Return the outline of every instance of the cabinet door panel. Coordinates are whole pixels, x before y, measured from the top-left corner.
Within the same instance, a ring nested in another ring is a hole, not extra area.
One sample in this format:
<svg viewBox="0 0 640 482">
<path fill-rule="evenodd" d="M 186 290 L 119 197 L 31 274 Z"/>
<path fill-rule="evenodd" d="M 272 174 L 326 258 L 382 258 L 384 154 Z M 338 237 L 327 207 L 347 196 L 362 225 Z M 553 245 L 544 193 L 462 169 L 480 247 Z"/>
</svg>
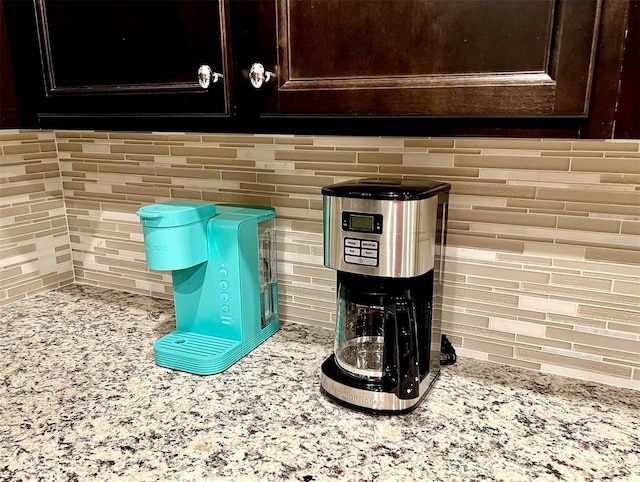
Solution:
<svg viewBox="0 0 640 482">
<path fill-rule="evenodd" d="M 586 111 L 599 4 L 599 0 L 459 0 L 454 2 L 446 0 L 278 0 L 280 49 L 279 110 L 284 113 L 416 114 L 440 116 L 522 116 L 560 114 L 567 115 L 585 115 Z"/>
<path fill-rule="evenodd" d="M 224 31 L 224 10 L 217 1 L 126 1 L 96 0 L 86 1 L 36 0 L 34 4 L 46 92 L 45 110 L 67 112 L 114 113 L 121 112 L 168 113 L 187 112 L 228 113 L 227 93 L 223 82 L 211 85 L 207 91 L 198 85 L 197 74 L 200 64 L 207 64 L 215 71 L 222 73 L 226 70 Z"/>
<path fill-rule="evenodd" d="M 553 12 L 553 0 L 504 1 L 488 2 L 481 0 L 455 1 L 436 1 L 408 0 L 376 2 L 371 6 L 361 0 L 328 1 L 324 0 L 292 0 L 288 2 L 289 32 L 289 74 L 291 79 L 295 79 L 416 76 L 489 72 L 545 72 L 551 35 Z"/>
</svg>

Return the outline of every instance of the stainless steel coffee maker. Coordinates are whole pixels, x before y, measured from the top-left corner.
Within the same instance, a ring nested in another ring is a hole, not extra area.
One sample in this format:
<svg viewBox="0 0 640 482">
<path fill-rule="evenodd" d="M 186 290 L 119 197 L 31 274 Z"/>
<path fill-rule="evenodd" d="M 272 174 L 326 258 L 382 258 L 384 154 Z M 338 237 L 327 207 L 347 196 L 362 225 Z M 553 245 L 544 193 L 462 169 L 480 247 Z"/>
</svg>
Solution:
<svg viewBox="0 0 640 482">
<path fill-rule="evenodd" d="M 433 386 L 440 374 L 442 284 L 448 201 L 450 185 L 445 183 L 402 179 L 361 179 L 336 184 L 322 188 L 324 204 L 324 265 L 337 270 L 337 319 L 333 354 L 322 365 L 321 386 L 324 393 L 341 404 L 355 409 L 377 413 L 406 413 L 416 408 Z"/>
</svg>

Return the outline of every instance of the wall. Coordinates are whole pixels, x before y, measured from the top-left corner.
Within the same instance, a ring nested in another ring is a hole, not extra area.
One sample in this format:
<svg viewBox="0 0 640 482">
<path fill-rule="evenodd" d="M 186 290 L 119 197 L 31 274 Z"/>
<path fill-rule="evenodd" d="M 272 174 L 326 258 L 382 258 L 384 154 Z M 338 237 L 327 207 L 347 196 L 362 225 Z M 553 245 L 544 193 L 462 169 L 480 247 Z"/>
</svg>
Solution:
<svg viewBox="0 0 640 482">
<path fill-rule="evenodd" d="M 165 273 L 149 272 L 145 266 L 141 229 L 135 212 L 141 205 L 176 198 L 276 206 L 279 232 L 281 313 L 284 321 L 334 326 L 335 273 L 322 265 L 321 186 L 357 177 L 399 175 L 448 181 L 452 184 L 448 274 L 445 298 L 444 329 L 462 355 L 621 386 L 640 388 L 640 141 L 587 141 L 546 139 L 392 138 L 237 135 L 55 131 L 67 211 L 76 282 L 170 298 L 170 276 Z"/>
<path fill-rule="evenodd" d="M 73 282 L 73 269 L 58 160 L 53 132 L 0 130 L 0 305 L 9 303 L 43 291 L 47 291 Z"/>
</svg>

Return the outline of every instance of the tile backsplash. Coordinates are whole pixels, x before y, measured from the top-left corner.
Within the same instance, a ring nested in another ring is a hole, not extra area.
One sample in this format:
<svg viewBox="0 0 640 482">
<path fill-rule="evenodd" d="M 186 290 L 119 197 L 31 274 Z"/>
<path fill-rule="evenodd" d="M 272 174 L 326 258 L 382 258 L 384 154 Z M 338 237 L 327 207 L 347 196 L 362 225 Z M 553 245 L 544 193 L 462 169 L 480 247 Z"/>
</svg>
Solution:
<svg viewBox="0 0 640 482">
<path fill-rule="evenodd" d="M 73 282 L 73 268 L 60 171 L 54 135 L 52 131 L 30 131 L 0 130 L 0 146 L 2 150 L 0 162 L 0 305 L 41 292 L 50 290 Z"/>
<path fill-rule="evenodd" d="M 170 299 L 172 294 L 170 274 L 146 270 L 141 226 L 135 212 L 142 205 L 174 198 L 275 206 L 278 220 L 280 304 L 282 321 L 334 327 L 335 273 L 322 265 L 322 186 L 359 177 L 396 176 L 441 180 L 451 183 L 448 257 L 443 328 L 461 355 L 640 390 L 640 140 L 615 141 L 601 140 L 350 137 L 70 131 L 0 131 L 0 190 L 1 196 L 0 304 L 74 281 Z"/>
</svg>

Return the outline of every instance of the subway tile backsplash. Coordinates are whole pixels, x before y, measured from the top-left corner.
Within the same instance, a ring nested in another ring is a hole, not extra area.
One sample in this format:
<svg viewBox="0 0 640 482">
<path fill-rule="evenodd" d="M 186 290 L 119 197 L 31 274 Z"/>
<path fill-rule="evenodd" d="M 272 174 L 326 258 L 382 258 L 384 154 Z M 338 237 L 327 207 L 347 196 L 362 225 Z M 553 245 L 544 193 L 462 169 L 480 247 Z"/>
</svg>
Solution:
<svg viewBox="0 0 640 482">
<path fill-rule="evenodd" d="M 441 180 L 452 184 L 443 329 L 461 355 L 640 390 L 640 141 L 555 139 L 402 138 L 171 133 L 0 130 L 0 190 L 1 196 L 0 303 L 5 304 L 73 281 L 169 299 L 172 294 L 170 273 L 151 272 L 146 268 L 141 227 L 135 212 L 142 205 L 174 198 L 275 206 L 278 225 L 281 318 L 284 322 L 303 323 L 332 328 L 335 322 L 335 273 L 322 265 L 322 186 L 358 177 L 395 176 Z"/>
</svg>

